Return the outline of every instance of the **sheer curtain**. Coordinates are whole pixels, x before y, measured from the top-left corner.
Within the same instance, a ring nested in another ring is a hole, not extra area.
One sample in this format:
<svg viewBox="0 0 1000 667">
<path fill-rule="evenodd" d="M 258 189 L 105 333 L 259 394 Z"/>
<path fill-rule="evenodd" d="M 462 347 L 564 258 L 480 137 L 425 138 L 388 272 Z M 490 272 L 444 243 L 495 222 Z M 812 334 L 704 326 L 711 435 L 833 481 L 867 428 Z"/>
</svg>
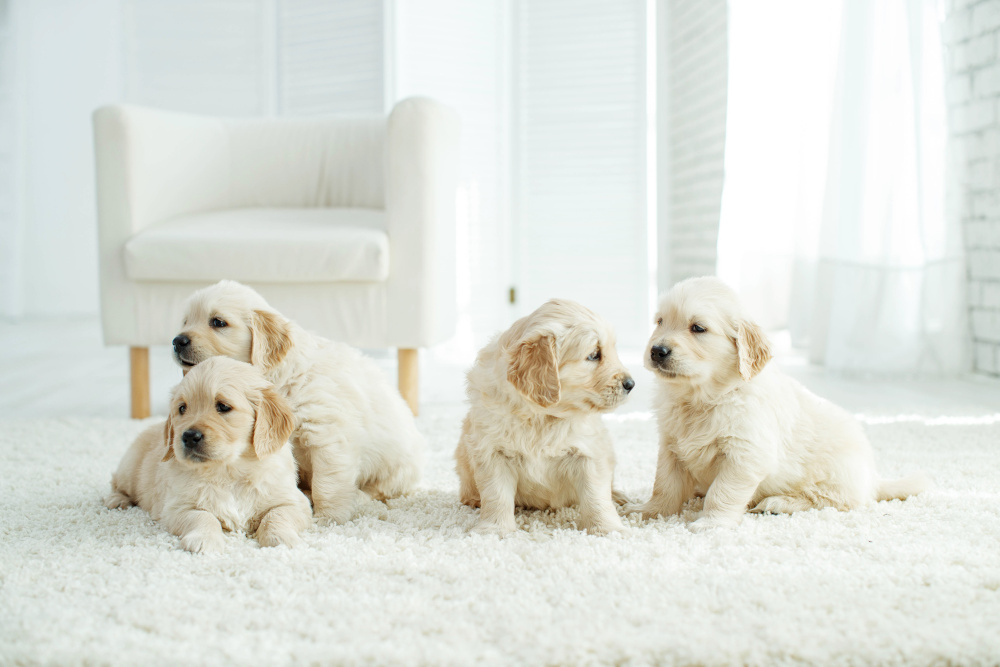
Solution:
<svg viewBox="0 0 1000 667">
<path fill-rule="evenodd" d="M 847 0 L 837 3 L 731 0 L 731 83 L 725 189 L 720 234 L 719 274 L 735 286 L 767 328 L 789 328 L 793 344 L 807 349 L 811 361 L 839 371 L 890 375 L 947 374 L 965 371 L 968 357 L 964 267 L 958 217 L 945 215 L 946 127 L 939 12 L 936 0 Z"/>
</svg>

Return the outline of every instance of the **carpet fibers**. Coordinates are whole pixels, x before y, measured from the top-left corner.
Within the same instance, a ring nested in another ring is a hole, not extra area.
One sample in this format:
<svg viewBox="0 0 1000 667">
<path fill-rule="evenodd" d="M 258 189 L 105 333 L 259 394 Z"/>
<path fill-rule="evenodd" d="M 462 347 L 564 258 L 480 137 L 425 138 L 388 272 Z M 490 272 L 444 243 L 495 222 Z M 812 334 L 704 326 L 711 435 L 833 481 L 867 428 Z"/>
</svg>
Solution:
<svg viewBox="0 0 1000 667">
<path fill-rule="evenodd" d="M 694 535 L 685 528 L 701 504 L 692 500 L 681 517 L 644 523 L 631 516 L 628 535 L 595 538 L 575 530 L 576 511 L 518 513 L 519 532 L 505 540 L 468 534 L 477 513 L 459 504 L 451 456 L 460 426 L 461 408 L 429 408 L 418 422 L 432 448 L 422 491 L 387 503 L 368 502 L 347 526 L 313 526 L 304 536 L 307 547 L 263 549 L 244 535 L 227 535 L 227 552 L 218 556 L 190 555 L 142 510 L 110 511 L 101 505 L 113 468 L 143 423 L 105 420 L 5 421 L 0 431 L 0 664 L 595 664 L 998 664 L 1000 653 L 1000 417 L 933 419 L 914 417 L 866 420 L 883 475 L 893 477 L 923 468 L 937 485 L 919 498 L 876 504 L 854 512 L 812 511 L 790 516 L 748 516 L 733 530 Z M 655 425 L 646 413 L 627 413 L 607 418 L 619 452 L 618 487 L 637 500 L 649 495 L 655 462 Z"/>
</svg>

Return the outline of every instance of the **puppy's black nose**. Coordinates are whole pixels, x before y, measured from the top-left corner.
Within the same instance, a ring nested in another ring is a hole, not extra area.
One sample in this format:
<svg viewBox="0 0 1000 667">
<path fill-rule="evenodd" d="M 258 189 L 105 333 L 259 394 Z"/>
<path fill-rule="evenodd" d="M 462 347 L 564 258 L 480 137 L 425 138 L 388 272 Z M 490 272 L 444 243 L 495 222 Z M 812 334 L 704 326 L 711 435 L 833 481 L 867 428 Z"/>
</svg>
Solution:
<svg viewBox="0 0 1000 667">
<path fill-rule="evenodd" d="M 190 343 L 190 339 L 186 335 L 182 334 L 175 337 L 172 342 L 174 351 L 176 352 L 183 348 L 187 347 Z"/>
<path fill-rule="evenodd" d="M 635 384 L 634 380 L 630 377 L 628 377 L 621 383 L 626 393 L 630 392 L 634 388 Z"/>
<path fill-rule="evenodd" d="M 190 449 L 194 449 L 200 445 L 204 435 L 200 431 L 193 429 L 187 429 L 182 435 L 182 440 L 185 446 Z"/>
<path fill-rule="evenodd" d="M 671 353 L 671 349 L 664 346 L 651 346 L 651 361 L 657 362 L 664 361 Z"/>
</svg>

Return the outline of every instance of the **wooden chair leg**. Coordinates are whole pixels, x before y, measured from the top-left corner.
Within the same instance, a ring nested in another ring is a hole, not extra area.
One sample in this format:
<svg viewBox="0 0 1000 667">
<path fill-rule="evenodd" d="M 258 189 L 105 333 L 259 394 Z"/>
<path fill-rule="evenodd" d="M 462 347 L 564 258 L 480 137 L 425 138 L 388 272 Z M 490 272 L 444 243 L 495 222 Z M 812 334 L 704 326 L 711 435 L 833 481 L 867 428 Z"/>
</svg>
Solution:
<svg viewBox="0 0 1000 667">
<path fill-rule="evenodd" d="M 400 393 L 409 406 L 414 416 L 419 416 L 419 358 L 417 349 L 399 348 L 398 353 L 398 385 Z"/>
<path fill-rule="evenodd" d="M 150 416 L 150 384 L 148 347 L 130 347 L 131 400 L 131 415 L 133 419 L 143 419 Z"/>
</svg>

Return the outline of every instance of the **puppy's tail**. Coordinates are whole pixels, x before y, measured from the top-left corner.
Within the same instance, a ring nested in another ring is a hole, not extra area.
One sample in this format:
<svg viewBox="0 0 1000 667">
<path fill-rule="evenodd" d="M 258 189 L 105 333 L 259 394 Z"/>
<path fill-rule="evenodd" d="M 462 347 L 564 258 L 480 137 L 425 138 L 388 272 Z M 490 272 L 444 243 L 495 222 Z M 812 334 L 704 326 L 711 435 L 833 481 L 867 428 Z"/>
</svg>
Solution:
<svg viewBox="0 0 1000 667">
<path fill-rule="evenodd" d="M 896 499 L 903 500 L 910 496 L 918 494 L 924 491 L 932 485 L 931 479 L 924 472 L 920 472 L 905 478 L 893 480 L 881 480 L 878 484 L 876 492 L 879 501 Z"/>
</svg>

